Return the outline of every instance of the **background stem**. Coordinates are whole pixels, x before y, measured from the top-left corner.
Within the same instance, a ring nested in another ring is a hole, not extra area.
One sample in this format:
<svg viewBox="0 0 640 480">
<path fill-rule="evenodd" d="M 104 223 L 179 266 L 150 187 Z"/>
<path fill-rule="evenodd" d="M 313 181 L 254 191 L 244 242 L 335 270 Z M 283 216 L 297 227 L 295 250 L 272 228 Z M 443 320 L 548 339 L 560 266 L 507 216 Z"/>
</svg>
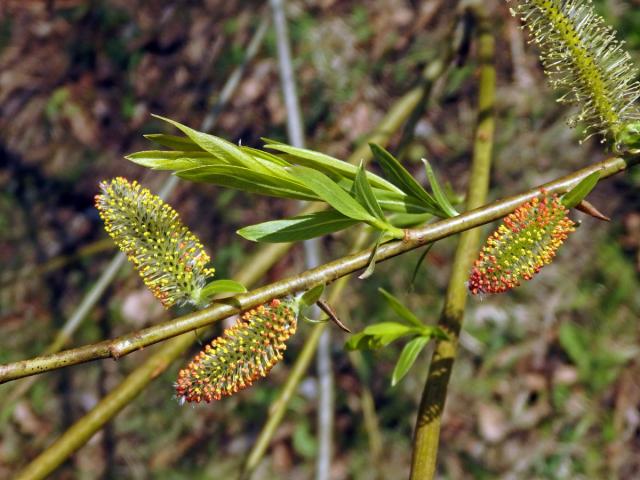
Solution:
<svg viewBox="0 0 640 480">
<path fill-rule="evenodd" d="M 443 310 L 439 324 L 449 334 L 449 339 L 437 341 L 432 358 L 417 417 L 413 443 L 411 480 L 433 479 L 435 475 L 441 420 L 446 398 L 447 388 L 456 354 L 458 338 L 463 319 L 468 294 L 465 283 L 477 252 L 480 233 L 479 229 L 471 229 L 462 233 L 456 250 Z M 467 209 L 472 209 L 484 204 L 488 190 L 493 142 L 494 126 L 494 109 L 496 74 L 493 63 L 494 49 L 494 40 L 488 20 L 480 4 L 475 11 L 478 31 L 478 52 L 480 67 L 478 118 L 467 198 Z"/>
<path fill-rule="evenodd" d="M 330 349 L 330 329 L 324 329 L 320 336 L 317 354 L 318 393 L 317 424 L 318 450 L 316 458 L 316 480 L 329 480 L 332 450 L 333 414 L 333 382 Z M 289 143 L 295 147 L 304 148 L 304 126 L 296 86 L 287 23 L 284 6 L 284 0 L 270 0 L 276 36 L 280 77 L 287 114 L 287 129 Z M 317 267 L 321 264 L 321 246 L 319 238 L 303 241 L 305 260 L 305 267 L 309 269 Z M 311 319 L 318 319 L 321 313 L 318 307 L 314 305 L 311 310 L 310 315 Z"/>
</svg>

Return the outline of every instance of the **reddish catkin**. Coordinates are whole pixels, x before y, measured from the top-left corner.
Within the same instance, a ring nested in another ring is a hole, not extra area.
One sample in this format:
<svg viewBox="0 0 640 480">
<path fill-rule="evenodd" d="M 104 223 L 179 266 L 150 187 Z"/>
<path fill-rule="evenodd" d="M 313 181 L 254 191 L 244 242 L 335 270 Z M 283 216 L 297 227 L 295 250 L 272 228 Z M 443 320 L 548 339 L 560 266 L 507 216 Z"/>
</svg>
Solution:
<svg viewBox="0 0 640 480">
<path fill-rule="evenodd" d="M 570 233 L 575 230 L 575 224 L 568 216 L 568 210 L 560 201 L 556 194 L 550 195 L 541 189 L 541 195 L 522 205 L 504 219 L 503 223 L 487 240 L 472 268 L 468 284 L 468 288 L 472 294 L 505 292 L 520 285 L 521 281 L 531 279 L 545 265 L 551 263 L 558 249 Z"/>
<path fill-rule="evenodd" d="M 186 368 L 180 371 L 175 386 L 177 396 L 181 403 L 188 402 L 198 403 L 204 401 L 208 403 L 233 394 L 252 385 L 256 379 L 266 376 L 274 365 L 283 358 L 283 353 L 286 349 L 286 341 L 295 333 L 297 325 L 297 307 L 293 301 L 275 299 L 269 303 L 248 311 L 241 315 L 235 325 L 226 329 L 221 337 L 216 338 L 197 355 Z"/>
</svg>

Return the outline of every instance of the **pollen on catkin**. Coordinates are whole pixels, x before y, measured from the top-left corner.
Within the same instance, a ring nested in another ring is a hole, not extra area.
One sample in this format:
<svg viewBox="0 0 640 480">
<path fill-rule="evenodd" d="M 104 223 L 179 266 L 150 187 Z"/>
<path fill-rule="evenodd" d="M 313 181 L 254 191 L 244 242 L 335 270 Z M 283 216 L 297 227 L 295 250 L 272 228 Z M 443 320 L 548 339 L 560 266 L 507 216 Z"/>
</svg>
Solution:
<svg viewBox="0 0 640 480">
<path fill-rule="evenodd" d="M 252 385 L 256 379 L 266 376 L 274 365 L 283 358 L 283 353 L 286 349 L 286 342 L 297 330 L 297 308 L 293 302 L 275 299 L 268 303 L 243 313 L 238 319 L 235 325 L 226 329 L 221 336 L 216 338 L 189 363 L 187 368 L 180 370 L 175 387 L 177 396 L 180 402 L 198 403 L 204 401 L 208 403 L 233 394 Z"/>
<path fill-rule="evenodd" d="M 215 269 L 206 267 L 210 259 L 199 240 L 182 224 L 176 211 L 168 204 L 135 181 L 131 182 L 124 178 L 120 177 L 100 183 L 102 194 L 96 196 L 96 206 L 105 224 L 105 229 L 117 245 L 128 257 L 140 274 L 145 284 L 167 309 L 174 304 L 199 303 L 201 290 L 205 285 L 207 277 L 213 275 Z"/>
<path fill-rule="evenodd" d="M 620 141 L 627 125 L 640 120 L 640 110 L 636 101 L 640 98 L 640 84 L 636 78 L 638 73 L 621 41 L 617 40 L 615 33 L 595 11 L 591 0 L 513 0 L 513 13 L 518 14 L 528 27 L 541 51 L 541 58 L 552 85 L 565 93 L 559 101 L 577 104 L 582 110 L 570 120 L 570 126 L 579 121 L 584 122 L 587 135 L 597 132 L 614 141 Z"/>
<path fill-rule="evenodd" d="M 560 247 L 570 232 L 575 231 L 575 224 L 568 216 L 568 211 L 556 195 L 549 195 L 542 189 L 541 195 L 521 205 L 512 213 L 503 219 L 503 223 L 487 240 L 473 266 L 468 283 L 468 288 L 472 294 L 505 292 L 520 285 L 523 280 L 529 280 L 545 265 L 551 263 Z"/>
</svg>

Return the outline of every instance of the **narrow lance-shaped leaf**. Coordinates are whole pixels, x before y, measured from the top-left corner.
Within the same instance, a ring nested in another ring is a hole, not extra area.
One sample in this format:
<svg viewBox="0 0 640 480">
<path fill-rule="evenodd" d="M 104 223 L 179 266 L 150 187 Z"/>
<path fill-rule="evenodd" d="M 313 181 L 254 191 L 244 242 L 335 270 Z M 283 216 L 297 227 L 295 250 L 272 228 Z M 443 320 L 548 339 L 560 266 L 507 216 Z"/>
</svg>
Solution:
<svg viewBox="0 0 640 480">
<path fill-rule="evenodd" d="M 393 371 L 391 385 L 394 386 L 400 382 L 408 372 L 415 362 L 418 356 L 430 340 L 430 338 L 425 336 L 418 336 L 406 344 L 402 351 Z"/>
<path fill-rule="evenodd" d="M 272 141 L 268 141 L 264 148 L 276 150 L 289 156 L 292 163 L 312 168 L 334 177 L 344 177 L 354 181 L 357 171 L 357 167 L 349 163 L 319 152 Z M 399 193 L 402 191 L 388 181 L 370 172 L 366 172 L 368 179 L 372 186 L 391 192 Z"/>
<path fill-rule="evenodd" d="M 296 166 L 291 168 L 291 172 L 297 177 L 312 191 L 336 210 L 347 217 L 369 223 L 375 223 L 376 219 L 362 206 L 352 197 L 336 183 L 326 175 L 322 173 L 307 167 Z"/>
<path fill-rule="evenodd" d="M 155 117 L 171 124 L 180 130 L 202 149 L 214 155 L 219 156 L 231 164 L 240 165 L 244 167 L 261 171 L 266 169 L 250 155 L 244 152 L 237 146 L 227 140 L 192 129 L 178 122 L 158 115 L 152 115 Z"/>
<path fill-rule="evenodd" d="M 244 293 L 247 291 L 246 287 L 240 283 L 236 281 L 228 279 L 223 279 L 219 280 L 214 280 L 203 287 L 200 297 L 203 301 L 209 299 L 215 295 L 226 293 L 234 293 L 232 294 Z"/>
<path fill-rule="evenodd" d="M 392 310 L 404 320 L 411 325 L 416 326 L 421 328 L 425 326 L 424 323 L 419 320 L 414 313 L 410 310 L 398 299 L 390 293 L 382 288 L 377 289 L 381 294 Z"/>
<path fill-rule="evenodd" d="M 427 177 L 437 203 L 444 213 L 449 217 L 457 216 L 459 214 L 451 204 L 441 187 L 430 164 L 426 159 L 422 159 L 425 167 Z"/>
<path fill-rule="evenodd" d="M 142 135 L 147 139 L 155 142 L 165 147 L 180 151 L 192 151 L 196 150 L 205 151 L 194 142 L 190 138 L 160 133 L 155 134 L 148 134 Z"/>
<path fill-rule="evenodd" d="M 300 300 L 302 304 L 308 307 L 312 306 L 319 300 L 323 293 L 325 289 L 325 284 L 320 284 L 306 291 L 302 296 Z"/>
<path fill-rule="evenodd" d="M 362 161 L 357 170 L 354 186 L 356 197 L 361 205 L 365 206 L 369 213 L 379 219 L 386 222 L 383 212 L 379 204 L 367 179 L 365 170 Z"/>
<path fill-rule="evenodd" d="M 142 151 L 130 154 L 124 157 L 128 160 L 142 166 L 156 170 L 171 170 L 176 171 L 199 167 L 205 165 L 212 165 L 220 162 L 209 153 L 202 151 L 164 151 L 157 150 L 153 151 Z"/>
<path fill-rule="evenodd" d="M 177 171 L 176 175 L 187 180 L 214 184 L 254 193 L 282 198 L 287 198 L 311 201 L 319 201 L 318 196 L 301 182 L 291 178 L 290 174 L 285 178 L 274 175 L 267 171 L 260 171 L 235 165 L 220 165 L 201 166 Z"/>
<path fill-rule="evenodd" d="M 288 219 L 276 220 L 245 227 L 236 232 L 246 240 L 274 243 L 300 241 L 318 237 L 348 228 L 358 223 L 358 221 L 346 217 L 340 213 L 333 210 L 330 210 L 293 217 Z"/>
<path fill-rule="evenodd" d="M 430 194 L 426 191 L 400 163 L 395 157 L 382 147 L 375 144 L 369 144 L 370 148 L 375 158 L 382 168 L 389 180 L 398 187 L 405 193 L 418 199 L 430 208 L 438 209 L 437 204 Z"/>
<path fill-rule="evenodd" d="M 346 348 L 350 350 L 376 349 L 383 347 L 396 340 L 407 335 L 422 333 L 420 329 L 395 322 L 382 322 L 367 327 L 362 331 L 352 336 L 346 343 Z"/>
<path fill-rule="evenodd" d="M 598 183 L 600 176 L 600 172 L 594 172 L 583 179 L 571 190 L 561 197 L 562 204 L 567 208 L 573 208 L 581 202 L 593 189 Z"/>
</svg>

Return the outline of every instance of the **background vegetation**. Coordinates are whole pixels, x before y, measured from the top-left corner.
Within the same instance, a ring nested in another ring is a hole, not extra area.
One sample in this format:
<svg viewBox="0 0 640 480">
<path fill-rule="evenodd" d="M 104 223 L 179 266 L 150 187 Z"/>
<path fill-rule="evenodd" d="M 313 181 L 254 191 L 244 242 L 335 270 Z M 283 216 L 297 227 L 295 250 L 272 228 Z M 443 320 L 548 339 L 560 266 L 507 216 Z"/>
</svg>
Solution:
<svg viewBox="0 0 640 480">
<path fill-rule="evenodd" d="M 137 178 L 157 192 L 165 177 L 122 160 L 122 155 L 150 146 L 141 134 L 167 128 L 148 114 L 162 114 L 198 128 L 211 110 L 227 77 L 242 60 L 244 48 L 266 11 L 260 2 L 64 1 L 49 2 L 5 2 L 0 11 L 0 364 L 42 353 L 113 253 L 92 203 L 99 180 L 119 175 Z M 640 474 L 639 270 L 640 266 L 640 174 L 636 171 L 600 184 L 590 199 L 614 220 L 608 225 L 582 216 L 583 225 L 562 250 L 559 259 L 532 282 L 509 294 L 471 301 L 442 429 L 440 468 L 443 478 L 637 478 Z M 456 9 L 447 1 L 404 2 L 377 0 L 366 7 L 353 1 L 309 0 L 287 2 L 297 78 L 308 146 L 344 159 L 362 142 L 394 102 L 417 82 L 422 67 L 438 56 Z M 267 411 L 311 326 L 303 324 L 282 365 L 251 389 L 207 407 L 180 407 L 172 398 L 176 363 L 57 472 L 55 478 L 219 478 L 238 469 L 261 427 Z M 490 2 L 497 40 L 498 94 L 496 144 L 491 199 L 517 192 L 603 158 L 602 147 L 594 141 L 577 144 L 578 133 L 566 127 L 567 112 L 546 84 L 534 50 L 503 2 Z M 336 392 L 336 430 L 332 478 L 399 478 L 408 472 L 415 412 L 428 366 L 424 352 L 404 382 L 391 389 L 391 373 L 402 344 L 368 355 L 357 370 L 342 347 L 347 337 L 336 330 L 333 345 Z M 155 350 L 150 348 L 117 361 L 100 361 L 43 375 L 15 406 L 2 402 L 19 383 L 0 385 L 0 478 L 10 478 Z M 420 120 L 404 161 L 419 176 L 421 156 L 427 157 L 457 193 L 465 190 L 475 116 L 476 59 L 472 55 L 435 89 L 435 99 Z M 180 182 L 170 202 L 205 243 L 222 278 L 242 263 L 254 245 L 237 238 L 237 227 L 296 212 L 293 203 L 250 196 L 209 186 Z M 411 289 L 409 279 L 419 252 L 379 265 L 369 281 L 352 280 L 336 309 L 353 330 L 391 315 L 376 291 L 381 286 L 406 300 L 426 321 L 434 323 L 441 309 L 454 243 L 453 238 L 436 244 Z M 258 147 L 262 136 L 286 140 L 286 112 L 280 91 L 274 38 L 271 32 L 212 133 Z M 312 371 L 301 386 L 256 478 L 310 478 L 313 472 L 316 382 Z M 124 333 L 170 318 L 137 278 L 123 272 L 72 339 L 78 345 Z M 610 23 L 617 27 L 640 64 L 640 6 L 636 0 L 596 2 Z M 265 281 L 303 270 L 302 249 L 298 247 L 270 271 Z M 339 234 L 323 241 L 327 257 L 337 257 L 349 249 L 350 235 Z M 363 384 L 372 390 L 378 422 L 373 428 L 362 419 Z M 87 255 L 82 248 L 95 242 L 98 251 Z M 58 267 L 28 271 L 37 264 Z"/>
</svg>

